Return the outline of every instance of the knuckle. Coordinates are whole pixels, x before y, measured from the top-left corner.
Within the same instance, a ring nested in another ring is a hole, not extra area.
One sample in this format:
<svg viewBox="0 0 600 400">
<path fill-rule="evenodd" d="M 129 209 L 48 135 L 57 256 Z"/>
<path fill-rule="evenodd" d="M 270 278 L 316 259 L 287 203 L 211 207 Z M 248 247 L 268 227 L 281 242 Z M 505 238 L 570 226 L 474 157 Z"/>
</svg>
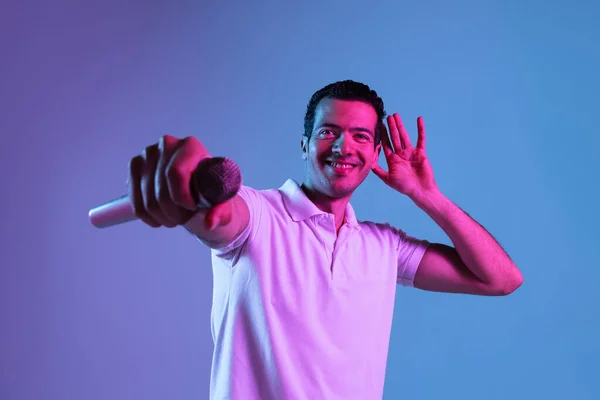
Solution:
<svg viewBox="0 0 600 400">
<path fill-rule="evenodd" d="M 143 218 L 145 215 L 144 211 L 143 213 L 143 208 L 140 207 L 138 202 L 136 201 L 132 201 L 131 203 L 131 207 L 134 215 L 138 218 Z"/>
<path fill-rule="evenodd" d="M 141 184 L 141 188 L 144 206 L 148 212 L 152 213 L 156 210 L 157 206 L 156 198 L 155 198 L 153 186 L 153 179 L 147 176 L 143 176 Z"/>
<path fill-rule="evenodd" d="M 155 195 L 159 204 L 166 204 L 171 200 L 170 195 L 168 188 L 164 185 L 157 185 L 155 189 Z"/>
<path fill-rule="evenodd" d="M 203 156 L 208 154 L 208 152 L 203 143 L 193 136 L 186 136 L 182 141 L 182 147 L 191 147 L 195 149 L 195 153 L 196 153 Z"/>
<path fill-rule="evenodd" d="M 157 227 L 160 226 L 151 216 L 144 207 L 140 206 L 139 202 L 137 202 L 132 204 L 132 208 L 135 216 L 138 218 L 146 224 L 153 227 Z"/>
<path fill-rule="evenodd" d="M 195 145 L 200 144 L 200 142 L 196 137 L 192 136 L 187 136 L 182 140 L 184 145 Z"/>
<path fill-rule="evenodd" d="M 144 205 L 146 210 L 150 215 L 154 216 L 160 213 L 160 208 L 157 201 L 154 196 L 144 196 Z"/>
<path fill-rule="evenodd" d="M 173 194 L 172 199 L 173 203 L 178 207 L 183 204 L 187 204 L 187 197 L 185 193 L 184 193 L 180 190 L 176 190 Z"/>
<path fill-rule="evenodd" d="M 171 197 L 176 203 L 180 201 L 185 195 L 184 191 L 186 179 L 189 174 L 181 167 L 177 165 L 170 165 L 167 169 L 165 173 L 170 190 Z"/>
<path fill-rule="evenodd" d="M 160 223 L 152 219 L 148 218 L 144 219 L 141 220 L 147 225 L 154 228 L 158 228 L 162 226 Z"/>
<path fill-rule="evenodd" d="M 179 141 L 179 139 L 171 135 L 165 134 L 160 139 L 158 143 L 158 146 L 160 150 L 164 151 L 165 149 L 169 149 L 176 146 Z"/>
<path fill-rule="evenodd" d="M 165 174 L 167 181 L 173 185 L 178 185 L 184 180 L 185 172 L 179 164 L 171 163 L 166 167 Z"/>
<path fill-rule="evenodd" d="M 130 204 L 133 214 L 145 224 L 154 228 L 158 228 L 162 225 L 154 218 L 153 213 L 152 196 L 147 195 L 149 178 L 145 172 L 146 161 L 144 153 L 148 150 L 153 151 L 148 146 L 143 153 L 131 158 L 129 165 L 129 171 L 128 188 L 130 199 Z"/>
<path fill-rule="evenodd" d="M 166 188 L 160 190 L 156 192 L 157 205 L 160 209 L 162 213 L 166 218 L 168 220 L 178 222 L 181 218 L 181 210 L 174 202 L 171 198 L 170 194 Z"/>
<path fill-rule="evenodd" d="M 149 225 L 153 227 L 157 227 L 158 223 L 151 218 L 146 215 L 140 215 L 139 218 L 140 219 L 147 225 Z"/>
<path fill-rule="evenodd" d="M 174 227 L 182 224 L 187 221 L 185 210 L 179 207 L 172 201 L 168 192 L 162 191 L 157 195 L 158 203 L 158 207 L 160 210 L 161 220 L 163 221 L 163 225 L 167 227 Z"/>
<path fill-rule="evenodd" d="M 147 217 L 150 217 L 151 220 L 156 223 L 160 225 L 164 225 L 168 223 L 168 221 L 163 215 L 161 211 L 158 207 L 157 205 L 151 205 L 147 207 Z"/>
<path fill-rule="evenodd" d="M 135 175 L 139 173 L 144 161 L 142 156 L 141 155 L 137 155 L 137 156 L 131 158 L 129 162 L 128 168 L 129 168 L 130 175 Z"/>
<path fill-rule="evenodd" d="M 143 159 L 147 161 L 150 160 L 155 159 L 158 157 L 159 151 L 158 146 L 159 145 L 156 144 L 148 146 L 147 147 L 143 149 L 142 154 Z"/>
</svg>

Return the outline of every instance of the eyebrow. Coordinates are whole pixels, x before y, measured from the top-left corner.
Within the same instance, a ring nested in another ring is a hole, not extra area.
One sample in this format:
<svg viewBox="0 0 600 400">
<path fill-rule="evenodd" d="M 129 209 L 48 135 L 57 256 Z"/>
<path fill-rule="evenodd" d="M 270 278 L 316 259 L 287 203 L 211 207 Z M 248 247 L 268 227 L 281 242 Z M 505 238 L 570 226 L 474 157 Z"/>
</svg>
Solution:
<svg viewBox="0 0 600 400">
<path fill-rule="evenodd" d="M 349 130 L 353 132 L 364 132 L 369 134 L 372 136 L 374 136 L 373 132 L 369 129 L 362 127 L 351 127 Z M 341 127 L 335 124 L 326 122 L 321 124 L 320 124 L 317 129 L 324 128 L 324 127 L 329 128 L 340 130 L 342 129 Z"/>
</svg>

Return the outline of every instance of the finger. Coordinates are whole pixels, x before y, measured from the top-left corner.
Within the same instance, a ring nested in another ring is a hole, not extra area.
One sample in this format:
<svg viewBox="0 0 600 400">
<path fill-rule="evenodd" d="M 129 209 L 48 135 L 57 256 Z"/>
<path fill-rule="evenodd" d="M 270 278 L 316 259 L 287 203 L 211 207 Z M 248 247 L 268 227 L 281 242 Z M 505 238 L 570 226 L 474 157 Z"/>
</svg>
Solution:
<svg viewBox="0 0 600 400">
<path fill-rule="evenodd" d="M 138 218 L 151 227 L 160 227 L 160 224 L 151 217 L 146 211 L 144 204 L 141 186 L 141 177 L 144 171 L 144 159 L 139 155 L 133 158 L 132 158 L 129 164 L 128 191 L 130 201 L 133 212 Z"/>
<path fill-rule="evenodd" d="M 425 150 L 426 144 L 426 135 L 423 117 L 419 116 L 417 120 L 418 132 L 417 146 L 415 147 Z"/>
<path fill-rule="evenodd" d="M 170 197 L 176 205 L 187 209 L 193 211 L 197 209 L 197 205 L 191 192 L 190 185 L 192 175 L 199 163 L 203 158 L 210 157 L 210 155 L 204 146 L 196 139 L 192 137 L 188 137 L 182 141 L 180 148 L 175 151 L 165 170 Z"/>
<path fill-rule="evenodd" d="M 394 113 L 394 119 L 396 123 L 401 141 L 404 147 L 404 149 L 409 149 L 413 148 L 411 143 L 410 138 L 405 128 L 401 119 L 400 115 L 396 113 L 395 115 Z"/>
<path fill-rule="evenodd" d="M 395 119 L 393 115 L 387 117 L 388 124 L 390 129 L 389 130 L 389 134 L 394 147 L 394 151 L 396 152 L 400 152 L 403 148 L 400 137 Z"/>
<path fill-rule="evenodd" d="M 391 154 L 393 153 L 393 150 L 391 146 L 389 138 L 387 129 L 385 126 L 385 124 L 381 124 L 382 129 L 381 130 L 381 137 L 382 147 L 386 158 Z"/>
<path fill-rule="evenodd" d="M 212 230 L 219 226 L 223 226 L 228 224 L 231 221 L 233 212 L 233 199 L 232 199 L 212 207 L 205 217 L 205 224 L 208 230 Z"/>
<path fill-rule="evenodd" d="M 157 164 L 160 156 L 158 145 L 155 144 L 146 148 L 142 153 L 145 163 L 145 172 L 142 177 L 141 182 L 141 190 L 146 211 L 156 222 L 167 227 L 173 227 L 175 226 L 163 213 L 158 203 L 155 193 L 155 180 L 157 168 Z"/>
<path fill-rule="evenodd" d="M 181 225 L 188 221 L 193 215 L 192 211 L 177 206 L 171 197 L 167 180 L 166 169 L 170 161 L 182 142 L 173 136 L 165 135 L 159 140 L 158 147 L 159 156 L 156 170 L 154 188 L 156 198 L 158 202 L 158 206 L 163 214 L 170 222 L 174 226 Z"/>
</svg>

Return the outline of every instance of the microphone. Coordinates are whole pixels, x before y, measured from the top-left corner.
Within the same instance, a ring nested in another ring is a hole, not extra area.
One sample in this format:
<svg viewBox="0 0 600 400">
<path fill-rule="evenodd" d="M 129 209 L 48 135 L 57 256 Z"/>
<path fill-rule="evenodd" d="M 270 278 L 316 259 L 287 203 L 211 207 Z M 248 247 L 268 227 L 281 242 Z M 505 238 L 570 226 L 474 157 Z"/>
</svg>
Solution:
<svg viewBox="0 0 600 400">
<path fill-rule="evenodd" d="M 208 157 L 201 160 L 192 175 L 190 183 L 190 190 L 198 208 L 209 208 L 226 201 L 235 196 L 241 186 L 242 179 L 239 167 L 232 160 L 222 157 Z M 104 228 L 139 219 L 133 212 L 128 194 L 91 209 L 89 213 L 90 222 L 97 228 Z"/>
</svg>

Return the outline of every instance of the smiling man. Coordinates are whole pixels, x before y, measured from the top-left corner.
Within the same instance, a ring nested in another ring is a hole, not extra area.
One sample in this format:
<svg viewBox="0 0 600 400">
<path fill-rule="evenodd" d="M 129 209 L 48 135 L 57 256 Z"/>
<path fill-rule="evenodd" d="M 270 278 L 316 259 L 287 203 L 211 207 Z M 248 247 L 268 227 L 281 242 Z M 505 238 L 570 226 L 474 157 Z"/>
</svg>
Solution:
<svg viewBox="0 0 600 400">
<path fill-rule="evenodd" d="M 354 191 L 366 178 L 378 160 L 382 125 L 379 121 L 383 116 L 383 103 L 376 103 L 377 110 L 369 103 L 349 97 L 340 96 L 341 98 L 328 97 L 320 98 L 328 93 L 328 87 L 314 95 L 308 107 L 305 119 L 305 135 L 301 142 L 303 158 L 307 161 L 302 189 L 314 204 L 322 210 L 334 215 L 336 228 L 341 227 L 347 204 Z"/>
<path fill-rule="evenodd" d="M 396 289 L 398 284 L 430 291 L 498 296 L 510 294 L 522 284 L 522 275 L 506 253 L 486 230 L 443 195 L 437 187 L 427 155 L 424 121 L 418 118 L 418 142 L 413 146 L 398 114 L 387 117 L 389 133 L 384 124 L 385 114 L 382 100 L 368 86 L 351 80 L 331 84 L 315 93 L 308 103 L 301 146 L 306 171 L 301 185 L 289 178 L 279 189 L 257 190 L 244 185 L 233 199 L 208 210 L 198 210 L 189 189 L 190 177 L 200 159 L 211 156 L 197 139 L 166 136 L 131 161 L 129 191 L 135 214 L 151 227 L 183 225 L 211 249 L 214 281 L 212 331 L 215 345 L 211 378 L 211 399 L 377 399 L 382 397 Z M 351 196 L 372 171 L 390 187 L 390 202 L 399 195 L 407 196 L 447 233 L 454 247 L 415 238 L 390 224 L 358 220 L 350 203 Z M 377 164 L 382 149 L 387 162 L 387 172 Z"/>
</svg>

